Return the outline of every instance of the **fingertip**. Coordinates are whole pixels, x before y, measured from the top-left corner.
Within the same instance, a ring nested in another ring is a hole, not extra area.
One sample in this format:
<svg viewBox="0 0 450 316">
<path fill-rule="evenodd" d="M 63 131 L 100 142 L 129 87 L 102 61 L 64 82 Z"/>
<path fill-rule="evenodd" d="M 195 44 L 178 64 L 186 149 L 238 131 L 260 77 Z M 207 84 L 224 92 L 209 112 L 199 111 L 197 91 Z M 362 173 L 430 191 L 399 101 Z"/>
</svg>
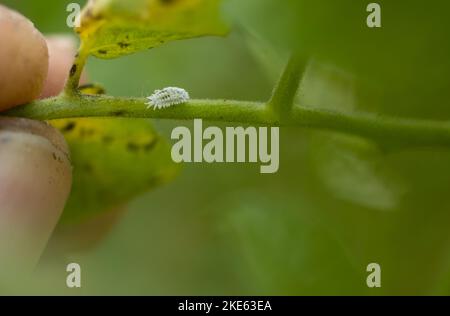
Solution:
<svg viewBox="0 0 450 316">
<path fill-rule="evenodd" d="M 0 260 L 0 269 L 4 266 L 26 269 L 31 269 L 37 261 L 58 221 L 70 192 L 72 177 L 72 171 L 67 144 L 62 136 L 54 129 L 45 123 L 24 119 L 0 118 L 0 257 L 7 260 Z"/>
<path fill-rule="evenodd" d="M 41 33 L 35 28 L 32 22 L 19 13 L 0 4 L 0 67 L 1 71 L 0 82 L 0 111 L 8 109 L 15 106 L 27 103 L 37 98 L 40 94 L 47 76 L 48 66 L 48 51 L 45 39 Z"/>
</svg>

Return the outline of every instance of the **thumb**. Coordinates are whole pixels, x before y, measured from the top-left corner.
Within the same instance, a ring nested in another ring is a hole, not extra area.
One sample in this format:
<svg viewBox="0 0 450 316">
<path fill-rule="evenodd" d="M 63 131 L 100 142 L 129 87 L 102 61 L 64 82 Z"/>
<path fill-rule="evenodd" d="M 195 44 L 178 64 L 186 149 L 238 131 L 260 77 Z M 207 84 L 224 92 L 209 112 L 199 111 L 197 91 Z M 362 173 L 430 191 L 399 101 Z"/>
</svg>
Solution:
<svg viewBox="0 0 450 316">
<path fill-rule="evenodd" d="M 69 194 L 71 185 L 71 168 L 67 144 L 62 136 L 55 130 L 45 123 L 23 119 L 0 118 L 0 273 L 27 272 L 34 268 L 58 220 Z"/>
</svg>

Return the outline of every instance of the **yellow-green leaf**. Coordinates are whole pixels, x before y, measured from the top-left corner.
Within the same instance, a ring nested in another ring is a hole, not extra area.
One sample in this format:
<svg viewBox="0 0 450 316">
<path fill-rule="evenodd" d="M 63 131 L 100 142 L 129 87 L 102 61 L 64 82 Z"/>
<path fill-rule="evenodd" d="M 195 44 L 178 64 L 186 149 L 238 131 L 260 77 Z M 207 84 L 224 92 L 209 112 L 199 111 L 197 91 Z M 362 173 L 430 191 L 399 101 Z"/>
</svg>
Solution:
<svg viewBox="0 0 450 316">
<path fill-rule="evenodd" d="M 227 28 L 220 19 L 219 10 L 221 0 L 90 0 L 82 12 L 80 18 L 80 25 L 76 30 L 79 34 L 86 50 L 91 54 L 100 58 L 113 58 L 143 50 L 153 48 L 170 41 L 210 35 L 223 35 L 227 34 Z"/>
<path fill-rule="evenodd" d="M 153 187 L 172 179 L 179 169 L 170 156 L 170 148 L 168 142 L 154 131 L 151 124 L 148 120 L 131 119 L 82 118 L 84 119 L 68 119 L 52 121 L 52 125 L 60 129 L 64 135 L 70 147 L 73 167 L 73 183 L 72 192 L 65 209 L 61 220 L 62 224 L 79 222 L 101 212 L 107 211 L 124 204 L 134 197 Z"/>
</svg>

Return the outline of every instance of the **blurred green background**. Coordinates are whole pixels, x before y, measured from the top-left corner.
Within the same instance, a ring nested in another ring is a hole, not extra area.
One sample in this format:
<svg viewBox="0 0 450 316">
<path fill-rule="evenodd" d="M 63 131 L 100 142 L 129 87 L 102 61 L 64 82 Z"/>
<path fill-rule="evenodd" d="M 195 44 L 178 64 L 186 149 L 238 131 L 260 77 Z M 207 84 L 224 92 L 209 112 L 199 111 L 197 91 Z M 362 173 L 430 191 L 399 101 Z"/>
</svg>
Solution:
<svg viewBox="0 0 450 316">
<path fill-rule="evenodd" d="M 171 183 L 132 200 L 106 237 L 88 251 L 62 251 L 45 255 L 33 282 L 2 282 L 0 293 L 55 294 L 232 295 L 271 295 L 358 294 L 363 295 L 450 294 L 450 148 L 393 148 L 377 145 L 349 135 L 295 128 L 281 129 L 280 171 L 272 175 L 261 175 L 257 165 L 205 164 L 186 164 L 178 177 Z M 349 111 L 367 111 L 387 115 L 445 120 L 450 119 L 450 57 L 448 6 L 446 1 L 376 1 L 382 5 L 382 29 L 369 29 L 366 25 L 366 6 L 371 1 L 351 0 L 224 0 L 224 15 L 233 27 L 228 38 L 204 38 L 174 42 L 152 50 L 113 60 L 90 59 L 88 65 L 89 78 L 106 86 L 108 94 L 124 96 L 146 96 L 155 89 L 167 86 L 182 86 L 195 98 L 218 98 L 252 100 L 267 100 L 289 50 L 297 49 L 310 59 L 298 98 L 302 105 Z M 16 1 L 1 1 L 27 15 L 43 33 L 73 33 L 66 25 L 66 0 Z M 82 266 L 82 288 L 74 290 L 65 287 L 65 266 L 75 261 Z M 372 262 L 380 263 L 382 270 L 382 289 L 369 289 L 366 285 L 366 266 Z M 156 128 L 169 139 L 171 129 L 181 124 L 191 126 L 191 122 L 155 121 Z M 85 236 L 82 228 L 78 233 L 82 240 Z"/>
</svg>

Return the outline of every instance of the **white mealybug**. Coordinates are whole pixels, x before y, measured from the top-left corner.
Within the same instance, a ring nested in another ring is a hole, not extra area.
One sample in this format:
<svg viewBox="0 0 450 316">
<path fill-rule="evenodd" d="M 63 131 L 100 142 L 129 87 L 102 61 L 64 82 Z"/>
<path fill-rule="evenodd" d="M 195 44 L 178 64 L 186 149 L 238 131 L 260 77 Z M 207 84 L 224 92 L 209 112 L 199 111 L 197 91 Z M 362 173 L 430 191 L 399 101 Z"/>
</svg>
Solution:
<svg viewBox="0 0 450 316">
<path fill-rule="evenodd" d="M 161 90 L 157 90 L 150 96 L 146 98 L 150 101 L 147 103 L 148 107 L 147 108 L 153 107 L 155 110 L 169 107 L 175 105 L 187 102 L 190 98 L 188 92 L 182 88 L 172 87 L 168 87 Z"/>
</svg>

